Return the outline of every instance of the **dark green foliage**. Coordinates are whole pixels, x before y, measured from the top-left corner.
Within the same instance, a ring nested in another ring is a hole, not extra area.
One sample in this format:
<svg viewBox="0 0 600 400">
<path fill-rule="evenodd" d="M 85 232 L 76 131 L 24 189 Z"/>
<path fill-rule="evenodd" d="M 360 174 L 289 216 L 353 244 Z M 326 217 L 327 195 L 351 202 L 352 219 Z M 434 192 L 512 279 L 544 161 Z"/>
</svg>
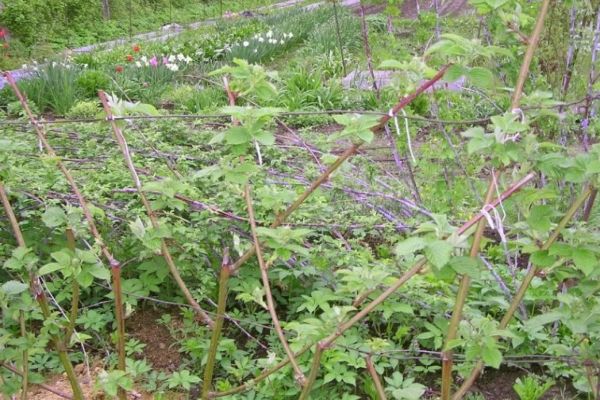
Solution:
<svg viewBox="0 0 600 400">
<path fill-rule="evenodd" d="M 79 89 L 84 96 L 90 98 L 96 98 L 99 90 L 107 90 L 111 83 L 111 79 L 109 75 L 104 72 L 100 70 L 90 70 L 92 69 L 83 71 L 76 79 L 76 84 Z"/>
</svg>

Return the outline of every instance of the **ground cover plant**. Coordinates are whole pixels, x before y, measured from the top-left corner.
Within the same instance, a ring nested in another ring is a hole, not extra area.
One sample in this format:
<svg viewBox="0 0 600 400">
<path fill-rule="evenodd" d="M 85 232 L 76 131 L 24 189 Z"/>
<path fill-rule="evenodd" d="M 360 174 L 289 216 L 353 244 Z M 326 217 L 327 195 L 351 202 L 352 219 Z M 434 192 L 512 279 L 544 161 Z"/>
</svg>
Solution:
<svg viewBox="0 0 600 400">
<path fill-rule="evenodd" d="M 600 157 L 597 119 L 600 12 L 597 2 L 507 1 L 475 0 L 464 2 L 363 2 L 352 8 L 330 1 L 311 11 L 299 8 L 190 32 L 164 43 L 133 43 L 111 50 L 30 66 L 31 78 L 17 81 L 7 72 L 1 100 L 0 141 L 0 308 L 0 389 L 4 397 L 39 398 L 38 390 L 73 399 L 147 397 L 153 398 L 400 399 L 600 399 L 600 303 L 597 192 Z"/>
</svg>

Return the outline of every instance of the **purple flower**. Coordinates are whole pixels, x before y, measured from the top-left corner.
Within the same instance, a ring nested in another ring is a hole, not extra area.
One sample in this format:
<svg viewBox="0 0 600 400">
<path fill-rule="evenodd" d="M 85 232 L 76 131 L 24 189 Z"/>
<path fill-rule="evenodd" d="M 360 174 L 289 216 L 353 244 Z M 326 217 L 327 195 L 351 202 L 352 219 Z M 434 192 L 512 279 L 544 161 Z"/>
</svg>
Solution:
<svg viewBox="0 0 600 400">
<path fill-rule="evenodd" d="M 158 65 L 158 61 L 156 57 L 157 56 L 153 56 L 149 61 L 149 64 L 153 67 L 157 67 Z"/>
<path fill-rule="evenodd" d="M 581 125 L 581 126 L 584 130 L 588 128 L 589 124 L 589 122 L 588 118 L 586 118 L 582 120 Z"/>
</svg>

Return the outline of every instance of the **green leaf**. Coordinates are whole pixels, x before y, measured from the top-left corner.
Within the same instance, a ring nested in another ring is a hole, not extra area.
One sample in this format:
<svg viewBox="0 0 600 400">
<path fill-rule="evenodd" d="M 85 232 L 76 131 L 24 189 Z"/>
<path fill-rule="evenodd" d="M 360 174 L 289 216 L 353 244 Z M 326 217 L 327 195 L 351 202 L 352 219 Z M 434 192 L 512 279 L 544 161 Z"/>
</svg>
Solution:
<svg viewBox="0 0 600 400">
<path fill-rule="evenodd" d="M 50 228 L 54 228 L 62 225 L 66 223 L 67 219 L 66 214 L 62 208 L 57 206 L 48 207 L 42 216 L 42 220 L 46 226 Z"/>
<path fill-rule="evenodd" d="M 454 271 L 459 274 L 468 276 L 475 279 L 479 278 L 480 274 L 480 266 L 481 264 L 477 258 L 475 258 L 464 256 L 454 257 L 450 260 L 449 265 Z"/>
<path fill-rule="evenodd" d="M 9 281 L 5 282 L 0 288 L 1 291 L 8 295 L 16 295 L 21 293 L 27 290 L 28 289 L 28 285 L 22 282 L 11 280 Z"/>
<path fill-rule="evenodd" d="M 540 205 L 532 208 L 527 219 L 527 222 L 531 228 L 537 231 L 542 232 L 546 232 L 550 230 L 551 226 L 551 221 L 550 219 L 553 213 L 552 207 L 545 205 Z"/>
<path fill-rule="evenodd" d="M 553 265 L 556 261 L 556 257 L 548 254 L 550 253 L 546 250 L 540 250 L 531 254 L 530 260 L 535 266 L 540 267 L 549 267 Z"/>
<path fill-rule="evenodd" d="M 476 86 L 487 89 L 494 87 L 494 76 L 492 72 L 488 69 L 480 67 L 473 67 L 468 73 L 468 78 L 471 83 Z"/>
<path fill-rule="evenodd" d="M 446 241 L 442 240 L 436 240 L 429 242 L 425 250 L 425 254 L 428 260 L 435 269 L 439 270 L 446 265 L 449 261 L 454 248 L 451 244 Z"/>
<path fill-rule="evenodd" d="M 38 274 L 39 276 L 43 276 L 57 271 L 62 269 L 65 268 L 65 264 L 55 263 L 50 263 L 43 266 L 38 270 Z"/>
<path fill-rule="evenodd" d="M 500 367 L 502 360 L 502 354 L 498 348 L 495 341 L 491 338 L 487 338 L 486 342 L 481 350 L 481 357 L 485 364 L 494 368 L 497 369 Z"/>
<path fill-rule="evenodd" d="M 560 320 L 564 316 L 562 312 L 558 311 L 550 311 L 552 312 L 547 312 L 536 316 L 531 318 L 525 322 L 525 327 L 530 330 L 541 327 L 542 326 Z"/>
<path fill-rule="evenodd" d="M 245 127 L 241 126 L 234 126 L 228 130 L 225 136 L 226 142 L 231 145 L 237 145 L 246 143 L 250 142 L 252 138 L 248 131 Z"/>
<path fill-rule="evenodd" d="M 86 269 L 90 274 L 99 279 L 107 281 L 110 280 L 111 275 L 109 269 L 108 269 L 104 267 L 100 264 L 94 264 L 87 268 Z"/>
<path fill-rule="evenodd" d="M 573 259 L 575 266 L 587 276 L 591 274 L 598 263 L 597 259 L 595 255 L 592 251 L 582 248 L 578 248 L 573 251 Z"/>
<path fill-rule="evenodd" d="M 260 130 L 254 133 L 254 137 L 259 143 L 264 145 L 269 146 L 273 145 L 275 142 L 275 136 L 270 132 L 264 130 Z"/>
<path fill-rule="evenodd" d="M 444 75 L 444 80 L 448 82 L 453 82 L 457 80 L 468 73 L 468 70 L 462 66 L 458 64 L 452 64 L 448 69 Z"/>
<path fill-rule="evenodd" d="M 405 256 L 410 254 L 414 254 L 415 252 L 424 248 L 427 246 L 427 241 L 420 237 L 411 237 L 401 242 L 396 245 L 395 250 L 397 256 Z"/>
</svg>

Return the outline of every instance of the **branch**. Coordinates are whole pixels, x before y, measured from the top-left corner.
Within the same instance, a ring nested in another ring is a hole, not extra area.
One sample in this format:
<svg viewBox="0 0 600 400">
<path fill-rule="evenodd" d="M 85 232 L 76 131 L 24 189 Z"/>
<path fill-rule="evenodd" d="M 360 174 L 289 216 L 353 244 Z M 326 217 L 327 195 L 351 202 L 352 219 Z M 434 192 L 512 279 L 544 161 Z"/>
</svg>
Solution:
<svg viewBox="0 0 600 400">
<path fill-rule="evenodd" d="M 376 389 L 379 400 L 386 400 L 385 391 L 379 376 L 377 372 L 373 363 L 371 355 L 370 354 L 366 356 L 366 361 L 367 369 L 372 379 Z"/>
<path fill-rule="evenodd" d="M 158 220 L 143 190 L 141 181 L 138 175 L 131 157 L 126 140 L 121 130 L 117 125 L 115 121 L 105 93 L 99 90 L 99 97 L 111 126 L 116 140 L 122 152 L 126 164 L 129 170 L 137 191 L 140 197 L 149 218 L 154 229 L 159 229 L 159 225 Z M 161 238 L 161 253 L 167 264 L 171 274 L 186 299 L 205 324 L 212 328 L 214 323 L 208 315 L 195 300 L 180 275 L 165 240 Z"/>
<path fill-rule="evenodd" d="M 301 386 L 305 386 L 306 382 L 306 378 L 300 369 L 297 361 L 287 342 L 279 321 L 275 308 L 275 306 L 271 291 L 268 275 L 268 266 L 265 264 L 258 236 L 252 200 L 249 185 L 246 185 L 244 194 L 248 210 L 248 214 L 250 222 L 251 231 L 256 251 L 256 255 L 259 263 L 261 275 L 265 291 L 265 295 L 269 312 L 273 321 L 274 328 L 295 372 L 295 379 Z"/>
<path fill-rule="evenodd" d="M 202 399 L 205 400 L 209 398 L 209 393 L 211 389 L 216 357 L 217 352 L 222 330 L 226 309 L 226 305 L 229 279 L 230 275 L 230 266 L 228 249 L 225 248 L 221 267 L 219 283 L 219 290 L 216 321 L 213 328 L 206 367 L 204 373 L 202 391 Z"/>
</svg>

